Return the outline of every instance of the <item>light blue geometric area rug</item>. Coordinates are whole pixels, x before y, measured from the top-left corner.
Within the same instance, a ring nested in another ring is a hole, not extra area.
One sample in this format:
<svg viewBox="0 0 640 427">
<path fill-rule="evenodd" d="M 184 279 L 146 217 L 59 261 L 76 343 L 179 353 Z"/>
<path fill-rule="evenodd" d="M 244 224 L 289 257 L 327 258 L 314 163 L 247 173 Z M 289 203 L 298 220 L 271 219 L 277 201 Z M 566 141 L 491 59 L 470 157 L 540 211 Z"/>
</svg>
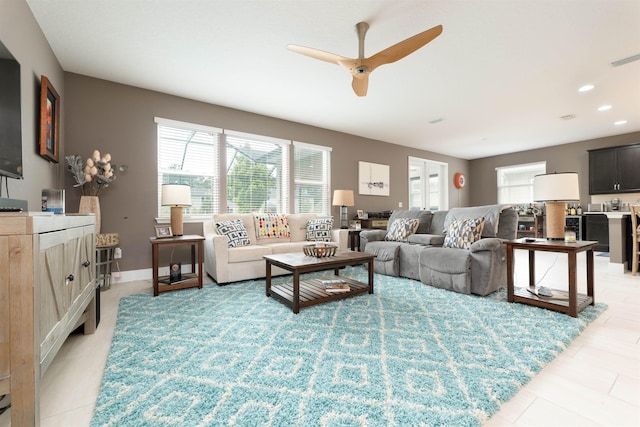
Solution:
<svg viewBox="0 0 640 427">
<path fill-rule="evenodd" d="M 210 284 L 201 289 L 189 289 L 152 296 L 150 292 L 121 299 L 116 328 L 91 426 L 421 426 L 477 426 L 489 418 L 526 383 L 569 345 L 570 341 L 607 308 L 602 303 L 586 308 L 578 318 L 522 304 L 508 304 L 503 291 L 487 297 L 468 296 L 437 289 L 412 280 L 375 275 L 375 294 L 365 294 L 340 301 L 301 309 L 297 315 L 281 303 L 265 296 L 264 279 L 221 286 Z M 362 267 L 348 267 L 342 274 L 365 281 L 366 272 Z M 278 283 L 291 277 L 277 277 Z"/>
</svg>

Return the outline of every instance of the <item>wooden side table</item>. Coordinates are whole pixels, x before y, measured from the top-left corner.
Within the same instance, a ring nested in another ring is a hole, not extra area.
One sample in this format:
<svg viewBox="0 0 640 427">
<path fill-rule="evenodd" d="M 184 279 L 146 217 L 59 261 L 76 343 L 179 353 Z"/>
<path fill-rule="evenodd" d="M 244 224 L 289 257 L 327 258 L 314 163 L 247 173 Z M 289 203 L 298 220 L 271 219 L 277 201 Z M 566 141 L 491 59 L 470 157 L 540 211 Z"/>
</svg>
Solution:
<svg viewBox="0 0 640 427">
<path fill-rule="evenodd" d="M 353 251 L 360 251 L 360 235 L 361 229 L 349 229 L 348 233 L 349 235 L 349 248 Z"/>
<path fill-rule="evenodd" d="M 194 287 L 202 288 L 203 268 L 203 247 L 204 237 L 197 235 L 184 235 L 165 238 L 159 238 L 151 237 L 150 242 L 152 246 L 153 270 L 153 286 L 154 296 L 158 296 L 159 293 L 169 291 Z M 175 282 L 170 282 L 169 276 L 159 276 L 159 248 L 175 247 L 178 246 L 191 246 L 191 273 L 182 273 L 182 279 Z"/>
<path fill-rule="evenodd" d="M 512 302 L 520 302 L 564 313 L 576 318 L 578 313 L 589 305 L 594 305 L 594 247 L 599 243 L 595 241 L 578 241 L 574 243 L 567 243 L 563 241 L 538 239 L 534 242 L 527 242 L 524 238 L 504 242 L 507 246 L 506 256 L 507 268 L 507 301 Z M 568 296 L 566 300 L 543 297 L 532 294 L 526 289 L 514 290 L 514 249 L 523 249 L 529 251 L 529 289 L 535 289 L 535 252 L 540 251 L 566 253 L 568 257 Z M 576 255 L 580 252 L 586 252 L 586 263 L 587 295 L 577 293 L 577 262 Z"/>
</svg>

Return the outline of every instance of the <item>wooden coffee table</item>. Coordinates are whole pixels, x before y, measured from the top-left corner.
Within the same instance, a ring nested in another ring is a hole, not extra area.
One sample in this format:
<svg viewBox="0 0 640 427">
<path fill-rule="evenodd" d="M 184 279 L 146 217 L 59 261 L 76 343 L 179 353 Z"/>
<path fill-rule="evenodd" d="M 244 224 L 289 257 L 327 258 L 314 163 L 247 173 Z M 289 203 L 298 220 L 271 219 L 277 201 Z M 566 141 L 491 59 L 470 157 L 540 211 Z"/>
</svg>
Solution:
<svg viewBox="0 0 640 427">
<path fill-rule="evenodd" d="M 373 266 L 375 255 L 360 252 L 346 251 L 338 251 L 334 256 L 317 258 L 312 256 L 308 256 L 301 252 L 277 254 L 264 256 L 266 263 L 266 296 L 274 298 L 291 307 L 294 313 L 298 314 L 300 308 L 331 301 L 339 300 L 366 292 L 372 295 L 374 291 Z M 325 279 L 311 279 L 300 281 L 300 274 L 334 269 L 334 278 L 338 277 L 350 285 L 350 291 L 338 293 L 329 293 L 325 291 L 321 281 Z M 368 284 L 346 277 L 339 276 L 339 269 L 348 266 L 360 265 L 361 264 L 368 264 Z M 293 282 L 271 286 L 271 271 L 272 265 L 293 272 Z"/>
</svg>

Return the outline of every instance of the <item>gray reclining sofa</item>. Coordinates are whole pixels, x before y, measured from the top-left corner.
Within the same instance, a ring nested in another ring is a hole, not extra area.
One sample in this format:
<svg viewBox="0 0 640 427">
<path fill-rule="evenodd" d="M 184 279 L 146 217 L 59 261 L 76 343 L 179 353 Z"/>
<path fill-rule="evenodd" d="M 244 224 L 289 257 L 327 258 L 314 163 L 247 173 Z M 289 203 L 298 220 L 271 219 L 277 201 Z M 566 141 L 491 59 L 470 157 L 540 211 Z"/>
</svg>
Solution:
<svg viewBox="0 0 640 427">
<path fill-rule="evenodd" d="M 476 207 L 454 208 L 448 211 L 438 211 L 434 212 L 413 210 L 394 211 L 389 220 L 389 230 L 393 229 L 394 220 L 406 218 L 418 220 L 418 229 L 401 240 L 384 240 L 389 238 L 387 230 L 363 230 L 360 234 L 360 250 L 376 255 L 374 267 L 376 273 L 411 278 L 432 286 L 467 294 L 487 295 L 506 285 L 507 276 L 506 265 L 506 248 L 502 240 L 516 239 L 518 215 L 516 211 L 507 205 L 488 205 Z M 480 239 L 471 243 L 467 249 L 452 247 L 443 247 L 447 231 L 453 222 L 472 221 L 484 217 L 484 225 Z"/>
</svg>

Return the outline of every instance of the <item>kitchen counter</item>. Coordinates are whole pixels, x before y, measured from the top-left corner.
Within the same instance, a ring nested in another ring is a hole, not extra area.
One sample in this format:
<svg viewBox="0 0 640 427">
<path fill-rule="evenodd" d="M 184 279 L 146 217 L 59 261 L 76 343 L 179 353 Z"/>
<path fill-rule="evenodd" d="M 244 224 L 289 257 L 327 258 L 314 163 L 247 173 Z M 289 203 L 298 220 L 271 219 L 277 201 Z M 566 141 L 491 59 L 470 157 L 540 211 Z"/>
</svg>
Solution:
<svg viewBox="0 0 640 427">
<path fill-rule="evenodd" d="M 630 233 L 630 211 L 608 211 L 604 212 L 584 212 L 584 215 L 606 215 L 608 220 L 609 245 L 610 263 L 614 268 L 619 268 L 623 272 L 627 269 L 629 257 Z"/>
</svg>

